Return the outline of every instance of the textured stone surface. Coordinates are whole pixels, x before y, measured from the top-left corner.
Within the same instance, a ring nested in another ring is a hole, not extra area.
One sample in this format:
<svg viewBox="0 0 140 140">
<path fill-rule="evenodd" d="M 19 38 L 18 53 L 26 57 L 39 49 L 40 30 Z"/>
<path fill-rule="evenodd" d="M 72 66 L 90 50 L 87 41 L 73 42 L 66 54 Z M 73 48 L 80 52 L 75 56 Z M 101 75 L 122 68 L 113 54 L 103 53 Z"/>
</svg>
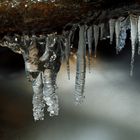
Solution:
<svg viewBox="0 0 140 140">
<path fill-rule="evenodd" d="M 118 2 L 113 2 L 109 0 L 97 0 L 85 3 L 86 2 L 81 2 L 81 0 L 74 1 L 74 0 L 61 0 L 54 2 L 50 2 L 44 3 L 46 2 L 31 3 L 23 1 L 19 4 L 14 7 L 11 6 L 9 1 L 8 5 L 4 2 L 0 4 L 0 22 L 0 35 L 3 36 L 3 34 L 12 33 L 21 33 L 25 32 L 34 33 L 49 33 L 57 31 L 59 33 L 61 33 L 62 29 L 67 25 L 75 23 L 81 23 L 85 22 L 89 24 L 93 22 L 97 22 L 97 23 L 107 19 L 112 16 L 120 16 L 120 14 L 125 15 L 129 12 L 127 11 L 133 12 L 134 9 L 136 11 L 134 12 L 139 12 L 139 5 L 137 1 L 134 1 L 133 2 L 134 5 L 137 2 L 137 5 L 123 8 L 122 5 L 127 5 L 125 6 L 130 5 L 131 1 L 132 0 L 127 0 L 123 1 L 123 4 L 121 0 L 116 1 Z M 102 14 L 105 9 L 105 16 L 102 16 Z M 117 7 L 120 7 L 116 9 L 113 9 Z"/>
</svg>

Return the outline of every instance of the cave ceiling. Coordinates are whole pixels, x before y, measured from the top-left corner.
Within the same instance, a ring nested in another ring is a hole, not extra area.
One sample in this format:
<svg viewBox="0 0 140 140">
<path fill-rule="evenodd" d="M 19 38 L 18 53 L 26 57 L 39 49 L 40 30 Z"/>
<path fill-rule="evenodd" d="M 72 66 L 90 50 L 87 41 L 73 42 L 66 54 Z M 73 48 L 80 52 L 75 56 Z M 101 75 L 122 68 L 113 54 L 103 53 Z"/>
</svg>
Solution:
<svg viewBox="0 0 140 140">
<path fill-rule="evenodd" d="M 139 14 L 140 4 L 139 0 L 119 0 L 115 1 L 109 0 L 85 0 L 85 3 L 81 0 L 58 0 L 52 2 L 50 1 L 42 1 L 38 2 L 23 0 L 21 1 L 17 0 L 13 1 L 11 0 L 7 0 L 5 1 L 1 0 L 0 5 L 0 35 L 2 36 L 6 34 L 10 34 L 15 33 L 21 34 L 25 32 L 32 33 L 45 33 L 49 33 L 56 32 L 61 33 L 63 29 L 68 29 L 74 24 L 95 24 L 99 24 L 99 23 L 108 21 L 111 18 L 117 18 L 120 16 L 126 16 L 131 13 L 135 14 Z"/>
</svg>

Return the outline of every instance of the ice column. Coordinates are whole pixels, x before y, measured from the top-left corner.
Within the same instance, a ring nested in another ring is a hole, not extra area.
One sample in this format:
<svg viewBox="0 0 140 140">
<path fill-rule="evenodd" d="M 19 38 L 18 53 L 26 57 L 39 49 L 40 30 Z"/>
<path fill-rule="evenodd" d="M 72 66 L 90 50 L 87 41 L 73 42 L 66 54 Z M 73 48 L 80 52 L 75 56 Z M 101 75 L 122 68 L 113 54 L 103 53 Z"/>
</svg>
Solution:
<svg viewBox="0 0 140 140">
<path fill-rule="evenodd" d="M 121 22 L 121 26 L 119 40 L 118 51 L 120 51 L 124 48 L 127 36 L 127 30 L 130 29 L 130 20 L 128 16 L 126 19 Z"/>
<path fill-rule="evenodd" d="M 44 110 L 45 104 L 43 98 L 43 88 L 42 77 L 42 73 L 39 73 L 37 77 L 33 82 L 32 85 L 34 94 L 33 95 L 33 101 L 32 99 L 33 107 L 33 113 L 34 119 L 35 121 L 40 120 L 44 120 Z"/>
<path fill-rule="evenodd" d="M 131 65 L 130 76 L 133 76 L 134 62 L 135 53 L 136 45 L 138 37 L 138 17 L 134 15 L 130 15 L 131 30 L 131 42 L 132 52 L 131 61 Z"/>
<path fill-rule="evenodd" d="M 99 25 L 100 29 L 100 40 L 103 40 L 104 38 L 104 30 L 105 26 L 104 23 L 102 23 Z"/>
<path fill-rule="evenodd" d="M 76 75 L 75 90 L 75 94 L 76 104 L 78 104 L 82 102 L 84 98 L 84 94 L 83 96 L 85 85 L 85 81 L 86 65 L 86 58 L 85 60 L 86 55 L 86 51 L 85 36 L 85 27 L 83 24 L 81 27 L 80 25 L 79 38 L 78 50 L 77 55 L 77 66 Z"/>
<path fill-rule="evenodd" d="M 74 32 L 73 28 L 69 31 L 67 31 L 63 33 L 64 35 L 63 34 L 64 38 L 64 42 L 63 40 L 65 48 L 65 56 L 67 68 L 68 79 L 70 80 L 70 64 L 69 60 L 70 56 L 71 44 L 71 40 L 73 37 L 74 33 L 72 32 Z"/>
<path fill-rule="evenodd" d="M 56 89 L 56 77 L 59 70 L 59 68 L 58 64 L 59 64 L 59 59 L 57 60 L 57 49 L 61 50 L 60 46 L 58 46 L 56 47 L 58 36 L 54 34 L 50 34 L 46 39 L 46 48 L 44 53 L 41 58 L 40 56 L 40 61 L 45 62 L 44 65 L 44 69 L 42 78 L 43 80 L 43 98 L 45 102 L 48 107 L 47 111 L 50 112 L 50 116 L 57 115 L 58 115 L 59 108 L 58 103 L 58 96 L 55 91 Z M 55 70 L 58 69 L 58 71 Z M 58 61 L 58 63 L 57 62 L 55 61 Z"/>
<path fill-rule="evenodd" d="M 140 56 L 140 15 L 138 18 L 138 53 Z"/>
<path fill-rule="evenodd" d="M 94 55 L 96 58 L 97 51 L 97 47 L 99 39 L 99 26 L 97 25 L 95 25 L 93 26 L 94 30 L 94 40 L 95 48 Z"/>
</svg>

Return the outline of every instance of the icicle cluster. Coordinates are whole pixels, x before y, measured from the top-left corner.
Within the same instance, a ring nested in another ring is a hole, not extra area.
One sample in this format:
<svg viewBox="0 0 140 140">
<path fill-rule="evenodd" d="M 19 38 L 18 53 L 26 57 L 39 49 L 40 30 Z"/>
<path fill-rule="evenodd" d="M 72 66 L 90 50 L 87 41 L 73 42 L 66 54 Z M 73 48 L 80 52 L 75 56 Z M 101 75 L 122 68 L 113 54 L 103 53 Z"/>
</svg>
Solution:
<svg viewBox="0 0 140 140">
<path fill-rule="evenodd" d="M 135 51 L 138 44 L 138 54 L 140 54 L 140 16 L 130 14 L 128 17 L 120 17 L 116 19 L 111 18 L 109 21 L 104 23 L 100 22 L 99 25 L 97 23 L 89 26 L 85 24 L 79 25 L 73 25 L 70 30 L 64 30 L 60 36 L 56 33 L 49 34 L 36 36 L 37 35 L 30 35 L 25 34 L 21 35 L 16 34 L 12 36 L 4 36 L 0 42 L 0 46 L 7 47 L 11 49 L 15 52 L 23 55 L 25 63 L 25 69 L 28 80 L 33 83 L 32 84 L 34 94 L 32 104 L 33 102 L 33 115 L 35 120 L 44 120 L 44 112 L 45 106 L 47 106 L 47 110 L 51 116 L 58 115 L 59 109 L 58 96 L 56 92 L 57 86 L 56 81 L 58 72 L 59 72 L 62 61 L 65 59 L 67 70 L 69 80 L 70 78 L 70 61 L 69 63 L 71 49 L 73 45 L 75 33 L 79 30 L 79 39 L 78 43 L 76 72 L 75 87 L 75 92 L 74 92 L 76 104 L 78 104 L 82 102 L 84 98 L 84 94 L 86 71 L 86 46 L 88 49 L 88 54 L 89 70 L 91 65 L 92 53 L 96 58 L 97 52 L 97 48 L 99 40 L 102 40 L 110 38 L 110 44 L 112 44 L 115 37 L 116 39 L 116 53 L 118 54 L 125 46 L 126 41 L 127 37 L 127 31 L 130 30 L 132 51 L 130 75 L 133 75 Z"/>
</svg>

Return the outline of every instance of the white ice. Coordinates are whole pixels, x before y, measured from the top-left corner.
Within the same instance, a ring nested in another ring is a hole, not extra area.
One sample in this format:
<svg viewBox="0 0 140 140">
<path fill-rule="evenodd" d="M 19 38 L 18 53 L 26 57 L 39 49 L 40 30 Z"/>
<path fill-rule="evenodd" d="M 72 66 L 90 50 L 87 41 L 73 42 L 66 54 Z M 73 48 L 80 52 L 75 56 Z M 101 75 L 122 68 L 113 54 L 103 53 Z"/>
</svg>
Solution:
<svg viewBox="0 0 140 140">
<path fill-rule="evenodd" d="M 77 67 L 76 74 L 75 89 L 75 94 L 76 104 L 78 104 L 82 102 L 84 98 L 84 94 L 83 96 L 85 86 L 85 82 L 86 66 L 86 58 L 85 60 L 86 55 L 86 51 L 85 36 L 85 27 L 83 24 L 81 27 L 80 25 L 79 38 L 78 50 L 77 55 Z"/>
<path fill-rule="evenodd" d="M 99 39 L 99 26 L 97 25 L 95 25 L 93 26 L 94 30 L 94 42 L 95 46 L 94 57 L 96 57 L 97 53 L 97 47 Z"/>
<path fill-rule="evenodd" d="M 138 18 L 138 46 L 139 44 L 138 49 L 138 53 L 140 56 L 140 15 Z"/>
<path fill-rule="evenodd" d="M 115 19 L 110 19 L 109 22 L 110 35 L 110 44 L 112 44 L 113 40 L 114 33 L 115 29 Z"/>
<path fill-rule="evenodd" d="M 116 42 L 116 52 L 118 55 L 119 49 L 119 39 L 121 27 L 121 22 L 124 18 L 125 17 L 121 17 L 117 19 L 115 23 L 115 28 Z"/>
</svg>

